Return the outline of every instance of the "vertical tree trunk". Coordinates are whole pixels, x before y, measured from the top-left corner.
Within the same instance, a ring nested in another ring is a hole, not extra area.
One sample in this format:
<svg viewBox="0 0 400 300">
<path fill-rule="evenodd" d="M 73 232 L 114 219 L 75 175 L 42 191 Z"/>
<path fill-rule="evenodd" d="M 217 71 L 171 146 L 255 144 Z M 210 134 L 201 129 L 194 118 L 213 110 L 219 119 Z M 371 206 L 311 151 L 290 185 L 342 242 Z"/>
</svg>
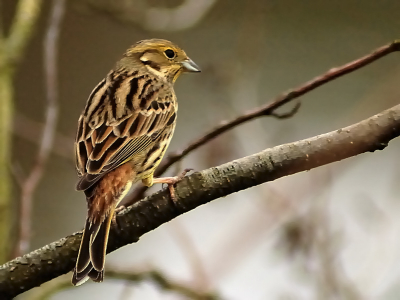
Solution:
<svg viewBox="0 0 400 300">
<path fill-rule="evenodd" d="M 7 37 L 3 31 L 1 9 L 0 12 L 0 242 L 0 263 L 8 260 L 10 247 L 11 211 L 11 180 L 10 175 L 11 149 L 11 142 L 12 140 L 11 129 L 13 117 L 13 103 L 14 99 L 13 86 L 13 82 L 14 72 L 24 52 L 40 13 L 42 0 L 19 0 L 16 6 L 16 11 Z"/>
<path fill-rule="evenodd" d="M 9 257 L 10 243 L 10 236 L 11 210 L 10 206 L 11 196 L 11 180 L 9 174 L 11 155 L 11 132 L 13 108 L 12 70 L 3 59 L 0 59 L 0 242 L 0 263 L 7 261 Z"/>
</svg>

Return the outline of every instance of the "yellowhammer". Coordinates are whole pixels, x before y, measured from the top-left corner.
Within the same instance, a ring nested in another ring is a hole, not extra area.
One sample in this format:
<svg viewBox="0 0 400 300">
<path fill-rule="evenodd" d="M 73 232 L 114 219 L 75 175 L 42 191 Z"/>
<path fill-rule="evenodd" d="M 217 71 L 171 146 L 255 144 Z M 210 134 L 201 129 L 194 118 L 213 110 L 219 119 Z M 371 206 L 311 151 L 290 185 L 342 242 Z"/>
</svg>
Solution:
<svg viewBox="0 0 400 300">
<path fill-rule="evenodd" d="M 88 209 L 87 218 L 72 281 L 75 286 L 81 284 L 89 278 L 100 283 L 103 279 L 106 250 L 110 226 L 116 208 L 133 183 L 140 180 L 147 186 L 157 183 L 166 183 L 170 186 L 178 181 L 178 177 L 153 178 L 153 174 L 165 153 L 174 131 L 178 106 L 173 84 L 182 72 L 200 72 L 199 67 L 188 57 L 184 51 L 170 41 L 158 39 L 151 39 L 138 42 L 126 51 L 123 57 L 101 82 L 95 88 L 89 97 L 85 108 L 79 119 L 75 147 L 77 172 L 80 178 L 76 190 L 82 190 L 86 194 Z"/>
</svg>

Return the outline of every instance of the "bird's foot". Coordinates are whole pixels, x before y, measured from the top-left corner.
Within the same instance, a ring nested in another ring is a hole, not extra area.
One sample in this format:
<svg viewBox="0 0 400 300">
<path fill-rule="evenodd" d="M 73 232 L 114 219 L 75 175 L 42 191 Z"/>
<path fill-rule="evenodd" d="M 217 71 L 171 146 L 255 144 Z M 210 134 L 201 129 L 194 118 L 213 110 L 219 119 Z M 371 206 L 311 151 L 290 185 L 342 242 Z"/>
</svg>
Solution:
<svg viewBox="0 0 400 300">
<path fill-rule="evenodd" d="M 168 186 L 170 193 L 171 198 L 174 203 L 176 203 L 176 195 L 174 185 L 178 182 L 182 180 L 188 172 L 192 171 L 194 169 L 188 168 L 186 168 L 180 175 L 172 177 L 168 177 L 156 178 L 153 179 L 153 183 L 166 183 Z"/>
</svg>

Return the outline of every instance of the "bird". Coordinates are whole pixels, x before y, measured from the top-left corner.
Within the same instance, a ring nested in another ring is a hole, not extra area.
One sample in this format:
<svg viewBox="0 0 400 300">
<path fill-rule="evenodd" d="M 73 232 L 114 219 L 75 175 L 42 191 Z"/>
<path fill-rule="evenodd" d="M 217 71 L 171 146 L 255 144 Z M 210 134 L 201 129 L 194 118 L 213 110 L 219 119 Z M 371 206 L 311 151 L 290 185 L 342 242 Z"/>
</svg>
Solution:
<svg viewBox="0 0 400 300">
<path fill-rule="evenodd" d="M 72 284 L 77 286 L 91 279 L 95 282 L 103 282 L 105 260 L 109 231 L 118 205 L 128 192 L 132 184 L 139 181 L 149 187 L 156 183 L 167 183 L 173 196 L 173 186 L 182 176 L 159 178 L 154 178 L 153 174 L 165 153 L 173 135 L 176 123 L 178 105 L 173 85 L 181 74 L 187 72 L 200 72 L 200 69 L 195 62 L 188 57 L 184 50 L 168 40 L 158 39 L 149 39 L 137 42 L 127 50 L 109 73 L 93 90 L 79 119 L 75 145 L 75 156 L 77 173 L 79 178 L 76 189 L 85 193 L 87 204 L 87 215 L 78 255 L 72 278 Z"/>
</svg>

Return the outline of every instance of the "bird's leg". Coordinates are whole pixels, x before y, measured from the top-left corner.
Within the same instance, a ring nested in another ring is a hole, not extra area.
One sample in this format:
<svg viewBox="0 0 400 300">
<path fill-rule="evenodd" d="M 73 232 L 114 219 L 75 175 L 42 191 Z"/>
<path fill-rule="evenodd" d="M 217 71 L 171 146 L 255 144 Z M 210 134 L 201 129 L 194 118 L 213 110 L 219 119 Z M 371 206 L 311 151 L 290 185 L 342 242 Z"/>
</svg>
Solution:
<svg viewBox="0 0 400 300">
<path fill-rule="evenodd" d="M 117 227 L 118 229 L 118 224 L 116 220 L 116 217 L 118 213 L 126 208 L 124 205 L 121 205 L 117 207 L 114 211 L 112 219 L 112 225 L 113 227 Z"/>
<path fill-rule="evenodd" d="M 113 213 L 112 220 L 111 218 L 112 225 L 118 228 L 118 224 L 116 220 L 116 217 L 118 213 L 126 208 L 124 205 L 118 205 L 126 195 L 129 191 L 131 187 L 132 183 L 130 180 L 126 185 L 124 189 L 122 190 L 121 194 L 118 198 L 116 205 L 117 206 L 112 213 Z"/>
<path fill-rule="evenodd" d="M 147 186 L 151 186 L 155 183 L 166 183 L 168 186 L 170 193 L 171 198 L 175 204 L 176 202 L 176 196 L 174 186 L 177 182 L 181 181 L 189 171 L 193 170 L 194 169 L 186 168 L 181 174 L 177 176 L 171 177 L 153 178 L 153 176 L 151 176 L 142 180 L 143 184 Z"/>
</svg>

